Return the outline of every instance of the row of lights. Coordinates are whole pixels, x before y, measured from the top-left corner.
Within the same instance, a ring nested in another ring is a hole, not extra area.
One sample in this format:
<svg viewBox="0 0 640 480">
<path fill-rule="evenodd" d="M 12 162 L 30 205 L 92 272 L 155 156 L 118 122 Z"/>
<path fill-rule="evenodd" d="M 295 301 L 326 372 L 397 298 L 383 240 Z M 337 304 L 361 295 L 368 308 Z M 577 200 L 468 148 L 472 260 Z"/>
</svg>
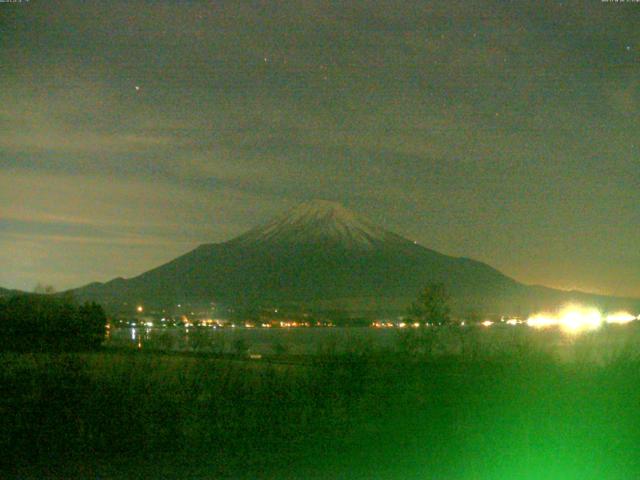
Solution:
<svg viewBox="0 0 640 480">
<path fill-rule="evenodd" d="M 635 316 L 627 312 L 622 311 L 607 315 L 603 315 L 600 311 L 594 308 L 571 305 L 560 310 L 557 314 L 539 313 L 531 316 L 526 320 L 515 318 L 503 319 L 499 322 L 512 326 L 524 324 L 532 328 L 541 329 L 557 326 L 568 332 L 578 332 L 594 330 L 605 324 L 626 324 L 636 320 L 640 320 L 640 316 Z M 385 321 L 375 321 L 370 325 L 375 328 L 402 328 L 411 327 L 417 328 L 422 325 L 417 322 L 413 323 L 403 322 L 396 323 Z M 484 327 L 490 327 L 497 322 L 486 320 L 479 324 Z M 460 326 L 465 326 L 467 322 L 461 321 Z"/>
<path fill-rule="evenodd" d="M 559 327 L 564 331 L 571 333 L 596 330 L 605 324 L 626 324 L 636 320 L 640 320 L 640 316 L 635 316 L 627 312 L 622 311 L 607 315 L 604 315 L 596 308 L 571 305 L 564 308 L 556 314 L 544 313 L 535 314 L 529 317 L 526 321 L 517 319 L 508 319 L 505 323 L 512 325 L 525 324 L 533 328 L 542 329 L 553 327 Z M 490 327 L 494 322 L 487 320 L 480 324 L 486 327 Z"/>
<path fill-rule="evenodd" d="M 622 311 L 604 316 L 597 308 L 572 305 L 564 308 L 558 314 L 540 313 L 530 316 L 526 321 L 513 318 L 502 320 L 506 324 L 514 326 L 520 324 L 524 324 L 537 329 L 541 329 L 558 326 L 567 332 L 577 332 L 595 330 L 599 328 L 604 324 L 625 324 L 636 320 L 640 320 L 640 316 L 635 316 L 627 312 Z M 415 328 L 421 327 L 419 322 L 412 323 L 402 322 L 397 323 L 377 321 L 371 324 L 376 328 L 390 328 L 394 327 L 405 328 L 409 326 Z M 280 321 L 280 327 L 297 327 L 310 326 L 309 322 L 286 322 Z M 490 320 L 486 320 L 480 323 L 485 327 L 493 326 L 494 322 Z M 203 326 L 213 326 L 214 322 L 206 320 Z M 141 314 L 144 310 L 142 306 L 137 306 L 136 311 Z M 245 328 L 253 328 L 255 324 L 245 323 Z M 267 328 L 272 326 L 267 323 L 262 323 L 260 327 Z M 153 322 L 146 322 L 144 326 L 153 327 Z M 191 322 L 185 322 L 185 327 L 193 326 Z M 465 326 L 465 322 L 461 322 L 461 326 Z M 230 326 L 235 327 L 235 323 Z"/>
<path fill-rule="evenodd" d="M 238 326 L 234 323 L 228 324 L 219 320 L 209 319 L 204 319 L 197 322 L 199 326 L 205 327 L 220 328 L 227 326 L 234 328 Z M 275 325 L 284 328 L 309 327 L 313 326 L 312 322 L 306 321 L 278 321 Z M 258 323 L 250 322 L 245 322 L 241 325 L 245 328 L 254 328 L 258 327 L 265 328 L 272 328 L 274 324 L 262 322 Z M 185 315 L 182 315 L 181 321 L 184 327 L 188 328 L 194 326 L 194 323 L 189 320 Z M 324 323 L 316 322 L 315 326 L 323 326 L 332 327 L 335 325 L 331 322 Z M 147 321 L 140 324 L 140 326 L 153 327 L 154 323 L 151 321 Z M 138 306 L 135 310 L 141 314 L 144 310 L 142 306 Z M 129 324 L 132 328 L 138 326 L 136 321 Z M 160 323 L 165 323 L 167 319 L 163 317 Z"/>
</svg>

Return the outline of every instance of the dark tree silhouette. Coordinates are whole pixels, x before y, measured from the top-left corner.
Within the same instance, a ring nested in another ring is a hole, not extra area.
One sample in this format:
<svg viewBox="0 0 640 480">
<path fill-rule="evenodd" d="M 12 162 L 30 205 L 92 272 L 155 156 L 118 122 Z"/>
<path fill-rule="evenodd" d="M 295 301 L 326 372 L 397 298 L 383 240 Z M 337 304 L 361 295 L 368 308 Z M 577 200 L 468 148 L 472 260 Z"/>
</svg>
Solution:
<svg viewBox="0 0 640 480">
<path fill-rule="evenodd" d="M 422 323 L 436 325 L 441 325 L 449 323 L 451 319 L 450 314 L 450 297 L 444 284 L 440 283 L 430 283 L 420 293 L 417 299 L 413 304 L 410 312 L 412 316 Z"/>
<path fill-rule="evenodd" d="M 69 297 L 58 297 L 46 295 L 18 295 L 0 300 L 0 349 L 19 351 L 70 351 L 93 350 L 98 349 L 105 337 L 107 319 L 106 314 L 100 305 L 93 303 L 78 305 Z"/>
</svg>

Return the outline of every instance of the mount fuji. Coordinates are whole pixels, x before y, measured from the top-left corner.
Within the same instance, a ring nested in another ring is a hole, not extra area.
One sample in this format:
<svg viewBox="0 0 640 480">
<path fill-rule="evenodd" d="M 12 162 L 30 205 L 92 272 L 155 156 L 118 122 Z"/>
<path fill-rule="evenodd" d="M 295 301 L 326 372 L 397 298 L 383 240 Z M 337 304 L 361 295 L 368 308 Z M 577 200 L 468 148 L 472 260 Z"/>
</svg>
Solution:
<svg viewBox="0 0 640 480">
<path fill-rule="evenodd" d="M 485 312 L 508 313 L 525 313 L 531 310 L 550 307 L 572 300 L 628 306 L 628 300 L 524 285 L 483 263 L 466 258 L 448 256 L 422 246 L 376 225 L 334 202 L 315 200 L 298 206 L 265 224 L 223 243 L 205 244 L 165 264 L 129 279 L 118 278 L 105 283 L 94 283 L 72 291 L 78 298 L 95 300 L 112 305 L 140 302 L 150 305 L 174 305 L 181 302 L 200 303 L 218 302 L 234 306 L 249 306 L 300 305 L 305 307 L 365 311 L 404 311 L 422 287 L 431 282 L 443 282 L 452 294 L 454 305 L 459 311 L 474 309 Z"/>
</svg>

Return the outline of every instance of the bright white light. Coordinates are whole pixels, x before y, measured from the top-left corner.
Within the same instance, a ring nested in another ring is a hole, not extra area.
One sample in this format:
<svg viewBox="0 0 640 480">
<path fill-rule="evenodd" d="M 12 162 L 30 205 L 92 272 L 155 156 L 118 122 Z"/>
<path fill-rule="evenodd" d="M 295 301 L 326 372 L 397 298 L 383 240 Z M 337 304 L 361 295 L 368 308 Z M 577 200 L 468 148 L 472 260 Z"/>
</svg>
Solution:
<svg viewBox="0 0 640 480">
<path fill-rule="evenodd" d="M 482 322 L 481 325 L 485 327 L 489 327 L 489 326 L 493 325 L 494 322 L 493 322 L 489 320 L 486 320 Z"/>
<path fill-rule="evenodd" d="M 561 311 L 561 326 L 565 331 L 572 332 L 587 331 L 599 329 L 603 323 L 603 317 L 600 311 L 595 308 L 588 308 L 577 306 L 570 306 Z"/>
<path fill-rule="evenodd" d="M 546 328 L 557 325 L 566 332 L 571 333 L 594 330 L 600 327 L 603 323 L 603 316 L 596 308 L 571 305 L 564 308 L 557 314 L 542 313 L 531 316 L 527 321 L 527 325 L 536 328 Z"/>
<path fill-rule="evenodd" d="M 554 318 L 548 314 L 541 313 L 533 316 L 527 319 L 527 325 L 531 327 L 540 329 L 545 328 L 556 325 L 559 323 L 557 318 Z"/>
<path fill-rule="evenodd" d="M 606 319 L 606 323 L 621 324 L 625 324 L 635 320 L 637 318 L 627 312 L 622 311 L 616 312 L 607 316 Z"/>
<path fill-rule="evenodd" d="M 509 319 L 505 322 L 509 325 L 516 325 L 520 322 L 516 319 Z"/>
</svg>

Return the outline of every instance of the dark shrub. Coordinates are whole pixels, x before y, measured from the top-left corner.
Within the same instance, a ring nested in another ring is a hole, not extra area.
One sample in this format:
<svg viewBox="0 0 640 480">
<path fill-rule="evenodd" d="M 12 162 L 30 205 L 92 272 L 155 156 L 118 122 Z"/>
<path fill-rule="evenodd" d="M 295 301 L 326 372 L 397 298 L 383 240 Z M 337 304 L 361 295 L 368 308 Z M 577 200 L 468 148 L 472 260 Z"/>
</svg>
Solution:
<svg viewBox="0 0 640 480">
<path fill-rule="evenodd" d="M 56 297 L 41 295 L 19 295 L 0 301 L 0 348 L 4 350 L 17 351 L 80 351 L 97 349 L 104 339 L 107 320 L 104 310 L 98 304 L 92 303 L 77 305 L 70 297 Z"/>
</svg>

